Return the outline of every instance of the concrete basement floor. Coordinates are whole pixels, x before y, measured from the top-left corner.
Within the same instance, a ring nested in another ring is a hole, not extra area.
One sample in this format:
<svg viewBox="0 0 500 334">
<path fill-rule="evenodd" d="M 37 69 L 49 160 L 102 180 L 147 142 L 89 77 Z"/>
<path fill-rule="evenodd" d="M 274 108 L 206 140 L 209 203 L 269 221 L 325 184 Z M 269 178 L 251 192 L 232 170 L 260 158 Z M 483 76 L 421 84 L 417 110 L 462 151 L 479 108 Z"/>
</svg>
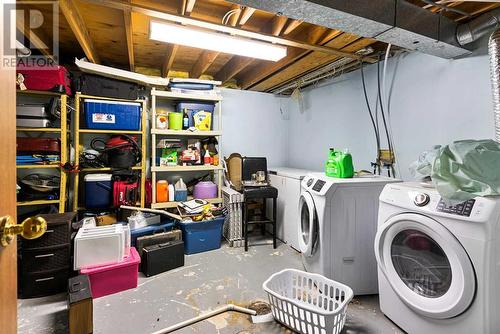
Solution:
<svg viewBox="0 0 500 334">
<path fill-rule="evenodd" d="M 227 303 L 232 303 L 244 306 L 255 300 L 268 300 L 261 284 L 272 274 L 285 268 L 303 269 L 299 253 L 282 243 L 275 251 L 271 245 L 252 246 L 247 253 L 241 248 L 231 248 L 224 244 L 221 249 L 185 257 L 185 266 L 147 279 L 140 272 L 138 288 L 94 300 L 94 334 L 131 333 L 137 334 L 153 332 L 172 325 Z M 67 333 L 66 294 L 59 294 L 54 296 L 18 301 L 18 334 Z M 404 333 L 379 311 L 377 296 L 355 297 L 348 309 L 348 317 L 343 332 L 347 334 L 362 333 Z M 201 333 L 234 334 L 275 333 L 293 333 L 277 323 L 252 324 L 250 317 L 234 312 L 228 312 L 175 332 L 181 334 Z"/>
</svg>

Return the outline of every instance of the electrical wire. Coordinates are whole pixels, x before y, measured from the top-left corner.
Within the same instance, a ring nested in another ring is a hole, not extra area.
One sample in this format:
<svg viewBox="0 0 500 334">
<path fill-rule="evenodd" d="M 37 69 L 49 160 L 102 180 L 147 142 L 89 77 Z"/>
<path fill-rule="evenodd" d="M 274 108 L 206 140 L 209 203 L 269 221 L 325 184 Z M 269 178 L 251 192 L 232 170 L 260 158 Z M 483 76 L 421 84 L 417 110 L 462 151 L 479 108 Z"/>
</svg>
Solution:
<svg viewBox="0 0 500 334">
<path fill-rule="evenodd" d="M 375 135 L 376 140 L 377 152 L 376 157 L 377 155 L 377 164 L 378 164 L 380 156 L 380 137 L 377 125 L 376 125 L 375 121 L 370 105 L 366 88 L 366 85 L 364 73 L 364 66 L 362 61 L 360 66 L 363 89 L 365 100 L 367 107 L 368 112 L 371 120 Z"/>
<path fill-rule="evenodd" d="M 386 118 L 382 100 L 381 92 L 381 88 L 380 67 L 380 61 L 381 59 L 379 55 L 379 62 L 377 62 L 377 86 L 381 111 L 381 114 L 387 141 L 389 151 L 392 152 L 392 145 L 388 130 Z"/>
<path fill-rule="evenodd" d="M 386 50 L 384 60 L 382 75 L 382 96 L 386 103 L 387 116 L 389 135 L 391 140 L 393 159 L 395 164 L 397 164 L 396 148 L 392 126 L 390 107 L 390 98 L 386 88 L 387 68 L 388 60 L 392 44 L 389 43 Z M 391 165 L 392 173 L 395 178 L 396 176 L 395 170 L 393 165 Z M 399 172 L 398 170 L 399 175 L 401 175 Z M 398 168 L 399 170 L 399 165 Z"/>
<path fill-rule="evenodd" d="M 231 10 L 230 10 L 223 16 L 222 20 L 222 24 L 225 25 L 227 24 L 231 16 L 242 10 L 240 8 L 236 8 Z"/>
</svg>

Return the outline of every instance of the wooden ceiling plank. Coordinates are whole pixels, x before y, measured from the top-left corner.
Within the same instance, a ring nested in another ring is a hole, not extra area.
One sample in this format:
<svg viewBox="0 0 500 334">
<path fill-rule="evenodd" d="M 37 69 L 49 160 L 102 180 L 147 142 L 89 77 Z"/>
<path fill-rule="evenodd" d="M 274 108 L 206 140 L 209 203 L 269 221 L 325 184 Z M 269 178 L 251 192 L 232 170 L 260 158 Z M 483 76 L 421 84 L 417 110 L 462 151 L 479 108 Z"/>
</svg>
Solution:
<svg viewBox="0 0 500 334">
<path fill-rule="evenodd" d="M 500 3 L 496 2 L 490 4 L 478 9 L 471 13 L 469 14 L 472 16 L 478 15 L 488 11 L 491 10 L 492 10 L 500 6 Z M 468 19 L 471 17 L 463 16 L 455 20 L 458 22 Z"/>
<path fill-rule="evenodd" d="M 192 12 L 196 2 L 196 0 L 187 0 L 187 2 L 185 6 L 184 15 L 190 16 L 191 12 Z"/>
<path fill-rule="evenodd" d="M 193 67 L 190 72 L 190 77 L 194 78 L 198 78 L 207 71 L 210 66 L 215 60 L 219 54 L 219 52 L 215 51 L 205 50 L 193 66 Z"/>
<path fill-rule="evenodd" d="M 238 21 L 237 25 L 241 27 L 242 26 L 246 24 L 251 17 L 255 11 L 256 9 L 249 7 L 244 7 Z"/>
<path fill-rule="evenodd" d="M 89 61 L 99 64 L 100 63 L 100 59 L 95 49 L 89 33 L 87 29 L 84 21 L 74 1 L 72 0 L 59 0 L 59 7 L 61 10 L 75 36 Z"/>
<path fill-rule="evenodd" d="M 281 32 L 285 25 L 288 20 L 287 17 L 281 15 L 277 15 L 273 17 L 272 23 L 271 34 L 275 36 L 280 36 Z"/>
<path fill-rule="evenodd" d="M 288 20 L 288 23 L 282 34 L 283 35 L 287 35 L 289 34 L 301 25 L 304 22 L 301 20 L 292 19 Z"/>
<path fill-rule="evenodd" d="M 215 79 L 223 82 L 224 83 L 230 80 L 234 77 L 255 60 L 253 58 L 245 57 L 234 56 L 214 75 Z"/>
<path fill-rule="evenodd" d="M 185 15 L 186 6 L 187 2 L 187 0 L 179 0 L 179 6 L 178 11 L 179 15 Z"/>
<path fill-rule="evenodd" d="M 251 38 L 287 46 L 308 50 L 321 52 L 334 55 L 372 62 L 376 62 L 378 60 L 369 58 L 365 59 L 358 55 L 337 50 L 332 48 L 306 43 L 299 40 L 284 38 L 267 34 L 254 32 L 214 23 L 198 20 L 183 16 L 176 15 L 158 11 L 144 6 L 136 5 L 131 5 L 115 0 L 83 0 L 86 2 L 124 10 L 125 9 L 159 19 L 194 26 L 201 28 L 232 34 L 243 37 Z"/>
<path fill-rule="evenodd" d="M 126 10 L 123 13 L 124 17 L 124 21 L 126 36 L 127 47 L 129 64 L 130 66 L 130 71 L 135 71 L 134 49 L 133 40 L 133 29 L 132 25 L 131 12 Z"/>
<path fill-rule="evenodd" d="M 250 73 L 246 73 L 244 77 L 239 78 L 238 83 L 244 90 L 249 88 L 266 77 L 287 66 L 308 52 L 301 49 L 295 48 L 289 48 L 287 56 L 280 60 L 276 62 L 263 62 L 259 63 L 255 69 Z M 311 30 L 308 32 L 307 39 L 309 43 L 317 43 L 324 33 L 326 28 L 318 26 L 313 26 Z"/>
<path fill-rule="evenodd" d="M 178 45 L 172 44 L 168 44 L 167 50 L 164 63 L 162 69 L 162 74 L 163 78 L 168 76 L 168 72 L 171 70 L 172 66 L 174 60 L 179 47 Z"/>
</svg>

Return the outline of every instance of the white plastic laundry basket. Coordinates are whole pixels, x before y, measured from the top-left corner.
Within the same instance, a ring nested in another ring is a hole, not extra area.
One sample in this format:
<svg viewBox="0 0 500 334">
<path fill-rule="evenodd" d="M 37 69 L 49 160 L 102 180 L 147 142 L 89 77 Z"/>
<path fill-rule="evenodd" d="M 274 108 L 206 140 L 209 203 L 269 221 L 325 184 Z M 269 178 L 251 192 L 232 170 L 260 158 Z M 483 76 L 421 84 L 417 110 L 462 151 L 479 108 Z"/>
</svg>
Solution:
<svg viewBox="0 0 500 334">
<path fill-rule="evenodd" d="M 276 320 L 294 331 L 305 334 L 340 334 L 345 323 L 347 306 L 353 297 L 353 290 L 345 285 L 329 279 L 317 274 L 309 273 L 293 269 L 285 269 L 273 275 L 263 283 L 263 289 L 267 292 L 273 315 Z"/>
</svg>

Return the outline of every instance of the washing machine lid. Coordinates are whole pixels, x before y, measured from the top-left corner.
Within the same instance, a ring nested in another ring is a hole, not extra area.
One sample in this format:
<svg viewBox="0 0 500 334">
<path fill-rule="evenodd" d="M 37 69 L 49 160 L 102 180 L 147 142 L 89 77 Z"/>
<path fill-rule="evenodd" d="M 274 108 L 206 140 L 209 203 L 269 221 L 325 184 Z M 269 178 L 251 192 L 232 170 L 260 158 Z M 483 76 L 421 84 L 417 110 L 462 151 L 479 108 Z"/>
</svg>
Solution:
<svg viewBox="0 0 500 334">
<path fill-rule="evenodd" d="M 380 226 L 375 239 L 375 253 L 379 267 L 394 291 L 408 307 L 425 316 L 437 319 L 445 319 L 454 317 L 462 313 L 469 307 L 473 300 L 476 288 L 476 281 L 473 266 L 464 248 L 452 233 L 436 220 L 424 215 L 413 213 L 401 213 L 390 218 Z"/>
<path fill-rule="evenodd" d="M 318 216 L 312 195 L 309 192 L 305 191 L 301 195 L 299 201 L 299 213 L 300 219 L 298 231 L 299 248 L 303 255 L 309 257 L 314 254 L 318 240 L 319 227 L 318 220 Z"/>
<path fill-rule="evenodd" d="M 285 177 L 293 178 L 294 179 L 301 180 L 308 174 L 313 172 L 313 171 L 302 169 L 293 168 L 285 167 L 273 167 L 271 168 L 267 168 L 269 173 Z"/>
</svg>

